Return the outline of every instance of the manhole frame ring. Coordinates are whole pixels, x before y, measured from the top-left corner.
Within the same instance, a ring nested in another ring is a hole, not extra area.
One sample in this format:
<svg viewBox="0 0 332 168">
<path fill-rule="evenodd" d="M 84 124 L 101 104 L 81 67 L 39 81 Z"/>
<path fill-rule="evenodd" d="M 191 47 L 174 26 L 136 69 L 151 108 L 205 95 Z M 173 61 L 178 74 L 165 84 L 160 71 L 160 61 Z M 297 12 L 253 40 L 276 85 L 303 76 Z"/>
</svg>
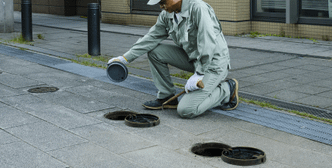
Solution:
<svg viewBox="0 0 332 168">
<path fill-rule="evenodd" d="M 266 154 L 265 152 L 261 150 L 256 148 L 243 146 L 238 146 L 240 147 L 232 147 L 231 149 L 241 148 L 252 149 L 264 153 L 264 155 L 261 155 L 259 156 L 255 159 L 242 159 L 232 158 L 227 156 L 223 153 L 227 151 L 223 151 L 221 157 L 222 160 L 227 163 L 234 165 L 243 166 L 247 166 L 258 165 L 266 162 Z"/>
<path fill-rule="evenodd" d="M 143 123 L 133 122 L 128 120 L 127 118 L 131 116 L 127 116 L 124 121 L 125 121 L 125 125 L 133 127 L 138 127 L 142 128 L 147 127 L 151 127 L 156 126 L 160 124 L 160 118 L 158 116 L 150 114 L 136 114 L 140 116 L 146 115 L 147 116 L 156 117 L 157 119 L 158 120 L 153 120 L 155 121 L 149 123 L 147 122 Z"/>
</svg>

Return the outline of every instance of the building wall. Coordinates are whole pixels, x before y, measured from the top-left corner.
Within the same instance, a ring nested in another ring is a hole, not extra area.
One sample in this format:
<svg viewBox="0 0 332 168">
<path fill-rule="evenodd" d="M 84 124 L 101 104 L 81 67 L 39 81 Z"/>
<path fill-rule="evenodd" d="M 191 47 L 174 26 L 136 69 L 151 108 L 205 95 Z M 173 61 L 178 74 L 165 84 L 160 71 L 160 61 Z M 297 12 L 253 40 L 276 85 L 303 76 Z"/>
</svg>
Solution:
<svg viewBox="0 0 332 168">
<path fill-rule="evenodd" d="M 212 6 L 221 24 L 225 35 L 229 35 L 246 34 L 252 32 L 257 32 L 265 34 L 285 34 L 286 36 L 299 37 L 305 37 L 318 39 L 322 40 L 323 38 L 325 41 L 327 36 L 329 40 L 332 40 L 332 26 L 323 26 L 300 24 L 290 24 L 269 22 L 255 21 L 250 21 L 250 0 L 204 0 Z M 102 16 L 102 22 L 108 23 L 128 25 L 138 25 L 151 26 L 156 23 L 157 16 L 137 14 L 130 14 L 130 0 L 101 0 Z"/>
<path fill-rule="evenodd" d="M 31 0 L 32 8 L 32 12 L 35 13 L 42 13 L 49 14 L 64 15 L 68 16 L 75 15 L 81 15 L 86 16 L 87 14 L 87 7 L 88 3 L 97 3 L 100 1 L 98 0 Z M 14 10 L 16 11 L 20 11 L 21 9 L 21 0 L 14 0 Z"/>
</svg>

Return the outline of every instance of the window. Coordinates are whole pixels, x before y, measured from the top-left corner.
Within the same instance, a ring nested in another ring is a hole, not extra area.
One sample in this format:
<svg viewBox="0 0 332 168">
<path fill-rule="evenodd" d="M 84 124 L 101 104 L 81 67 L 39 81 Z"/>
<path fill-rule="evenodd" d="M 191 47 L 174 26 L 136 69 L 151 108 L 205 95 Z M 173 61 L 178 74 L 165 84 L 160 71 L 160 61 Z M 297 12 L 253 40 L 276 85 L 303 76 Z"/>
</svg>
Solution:
<svg viewBox="0 0 332 168">
<path fill-rule="evenodd" d="M 266 21 L 279 22 L 285 22 L 286 4 L 286 0 L 252 0 L 252 20 Z"/>
<path fill-rule="evenodd" d="M 290 11 L 297 11 L 299 17 L 297 23 L 303 24 L 320 25 L 332 25 L 332 0 L 297 0 L 297 7 L 291 7 Z M 286 6 L 287 0 L 251 0 L 252 4 L 251 15 L 252 20 L 261 21 L 277 22 L 286 23 Z"/>
</svg>

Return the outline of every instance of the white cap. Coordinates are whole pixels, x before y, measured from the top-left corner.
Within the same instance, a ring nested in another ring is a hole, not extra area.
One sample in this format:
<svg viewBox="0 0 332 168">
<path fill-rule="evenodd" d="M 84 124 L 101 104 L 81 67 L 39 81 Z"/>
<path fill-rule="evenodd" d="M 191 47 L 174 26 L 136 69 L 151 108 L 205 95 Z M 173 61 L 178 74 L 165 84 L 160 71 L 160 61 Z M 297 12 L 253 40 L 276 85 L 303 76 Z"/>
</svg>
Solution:
<svg viewBox="0 0 332 168">
<path fill-rule="evenodd" d="M 148 0 L 150 1 L 146 4 L 150 5 L 154 5 L 160 2 L 162 0 Z"/>
</svg>

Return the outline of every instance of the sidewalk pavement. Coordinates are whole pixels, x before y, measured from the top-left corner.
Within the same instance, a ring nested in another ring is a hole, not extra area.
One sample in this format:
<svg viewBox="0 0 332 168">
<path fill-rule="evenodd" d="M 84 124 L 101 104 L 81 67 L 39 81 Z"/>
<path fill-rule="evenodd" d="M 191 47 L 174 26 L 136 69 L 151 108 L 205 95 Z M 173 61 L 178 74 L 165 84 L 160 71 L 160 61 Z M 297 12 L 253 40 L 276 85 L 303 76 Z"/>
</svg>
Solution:
<svg viewBox="0 0 332 168">
<path fill-rule="evenodd" d="M 225 163 L 218 157 L 211 158 L 198 156 L 190 152 L 190 148 L 196 143 L 217 142 L 235 146 L 248 146 L 258 148 L 266 152 L 268 162 L 252 167 L 323 167 L 332 167 L 332 126 L 303 118 L 283 112 L 241 103 L 236 110 L 225 112 L 218 109 L 212 109 L 198 118 L 187 120 L 179 118 L 175 110 L 155 111 L 146 110 L 140 105 L 145 101 L 155 98 L 156 90 L 150 80 L 132 75 L 123 83 L 112 83 L 106 78 L 105 70 L 81 65 L 60 58 L 76 58 L 75 54 L 87 53 L 86 19 L 76 17 L 66 17 L 42 14 L 33 14 L 34 46 L 14 44 L 0 45 L 0 159 L 1 167 L 186 167 L 239 167 Z M 322 42 L 314 44 L 307 40 L 276 38 L 250 38 L 226 36 L 232 56 L 232 70 L 229 76 L 239 78 L 242 93 L 269 98 L 278 98 L 279 94 L 284 96 L 280 100 L 288 103 L 292 101 L 318 107 L 325 110 L 327 117 L 331 109 L 331 77 L 332 63 L 330 59 L 331 42 Z M 121 55 L 142 35 L 147 32 L 149 28 L 106 24 L 102 24 L 102 54 L 113 56 Z M 106 119 L 103 114 L 120 110 L 131 110 L 136 112 L 154 114 L 160 117 L 160 125 L 149 128 L 134 128 L 127 126 L 122 122 Z M 148 67 L 145 55 L 135 61 L 129 71 L 148 76 Z M 27 92 L 29 89 L 43 86 L 52 86 L 60 89 L 56 92 L 39 94 Z M 15 11 L 15 31 L 20 31 L 20 13 Z M 14 33 L 1 35 L 2 40 L 12 38 Z M 46 39 L 37 39 L 36 34 L 42 34 Z M 179 72 L 172 67 L 172 73 Z M 286 46 L 292 49 L 286 50 Z"/>
</svg>

